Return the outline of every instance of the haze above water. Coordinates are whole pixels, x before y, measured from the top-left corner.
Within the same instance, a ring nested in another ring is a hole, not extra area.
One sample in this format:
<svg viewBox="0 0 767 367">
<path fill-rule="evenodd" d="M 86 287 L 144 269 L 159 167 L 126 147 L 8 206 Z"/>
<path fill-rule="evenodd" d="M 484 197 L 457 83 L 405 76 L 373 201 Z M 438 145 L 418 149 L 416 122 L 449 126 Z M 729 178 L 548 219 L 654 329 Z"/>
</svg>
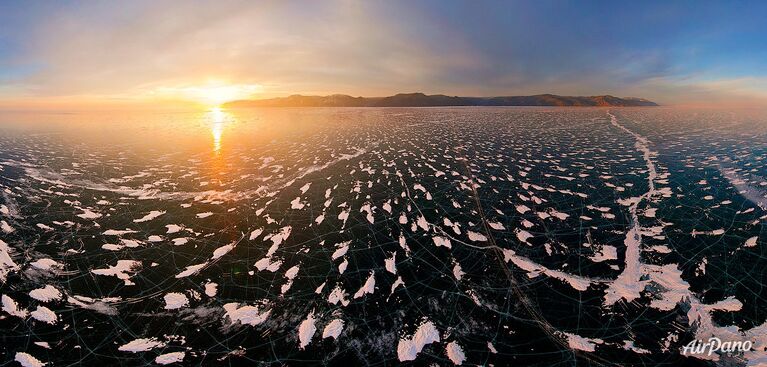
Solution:
<svg viewBox="0 0 767 367">
<path fill-rule="evenodd" d="M 101 362 L 139 365 L 154 363 L 344 362 L 381 365 L 393 362 L 542 365 L 579 362 L 610 364 L 766 364 L 767 324 L 767 254 L 763 224 L 767 214 L 767 115 L 762 111 L 697 110 L 665 108 L 627 109 L 573 108 L 305 108 L 124 115 L 7 113 L 0 115 L 0 326 L 4 331 L 0 349 L 8 361 L 24 355 L 54 365 Z M 724 340 L 751 340 L 756 348 L 739 356 L 681 356 L 681 347 L 694 339 L 706 340 L 713 335 Z"/>
</svg>

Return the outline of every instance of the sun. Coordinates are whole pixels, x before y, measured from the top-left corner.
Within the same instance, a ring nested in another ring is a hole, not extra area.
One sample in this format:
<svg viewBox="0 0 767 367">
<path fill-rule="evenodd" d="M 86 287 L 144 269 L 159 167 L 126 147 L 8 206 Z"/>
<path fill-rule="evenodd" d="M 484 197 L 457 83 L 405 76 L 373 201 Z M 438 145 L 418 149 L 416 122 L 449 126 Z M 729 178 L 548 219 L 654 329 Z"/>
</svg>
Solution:
<svg viewBox="0 0 767 367">
<path fill-rule="evenodd" d="M 241 99 L 247 99 L 251 97 L 262 90 L 261 85 L 255 84 L 230 84 L 223 82 L 210 82 L 210 83 L 199 85 L 191 85 L 171 87 L 161 87 L 156 89 L 153 94 L 160 95 L 166 97 L 182 99 L 201 104 L 209 109 L 220 108 L 224 103 Z"/>
<path fill-rule="evenodd" d="M 197 88 L 195 91 L 197 99 L 209 106 L 214 108 L 219 107 L 224 103 L 231 101 L 248 97 L 257 91 L 257 88 L 251 88 L 250 86 L 234 85 L 222 85 L 224 86 L 201 87 Z"/>
</svg>

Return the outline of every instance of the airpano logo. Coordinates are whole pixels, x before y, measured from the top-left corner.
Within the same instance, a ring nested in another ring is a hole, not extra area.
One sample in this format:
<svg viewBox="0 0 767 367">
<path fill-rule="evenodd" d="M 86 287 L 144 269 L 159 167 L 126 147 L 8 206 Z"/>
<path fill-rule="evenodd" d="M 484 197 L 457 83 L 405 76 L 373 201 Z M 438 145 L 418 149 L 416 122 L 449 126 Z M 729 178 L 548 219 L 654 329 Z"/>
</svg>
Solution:
<svg viewBox="0 0 767 367">
<path fill-rule="evenodd" d="M 715 353 L 724 354 L 742 353 L 750 351 L 753 347 L 753 343 L 750 341 L 723 341 L 716 337 L 712 337 L 705 342 L 701 340 L 694 340 L 690 342 L 682 348 L 682 355 L 700 355 L 705 354 L 709 356 Z"/>
</svg>

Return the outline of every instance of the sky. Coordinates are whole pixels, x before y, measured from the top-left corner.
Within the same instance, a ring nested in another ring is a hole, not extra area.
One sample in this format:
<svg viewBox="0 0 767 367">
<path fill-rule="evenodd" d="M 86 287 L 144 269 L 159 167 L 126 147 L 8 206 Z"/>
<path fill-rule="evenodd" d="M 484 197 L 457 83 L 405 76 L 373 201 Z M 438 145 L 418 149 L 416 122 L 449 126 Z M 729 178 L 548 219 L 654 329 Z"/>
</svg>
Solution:
<svg viewBox="0 0 767 367">
<path fill-rule="evenodd" d="M 0 108 L 19 109 L 113 106 L 192 102 L 213 104 L 232 99 L 278 97 L 292 94 L 384 96 L 402 92 L 472 96 L 520 95 L 540 94 L 637 96 L 669 105 L 767 105 L 767 2 L 761 1 L 427 1 L 138 1 L 118 2 L 86 1 L 0 1 Z"/>
</svg>

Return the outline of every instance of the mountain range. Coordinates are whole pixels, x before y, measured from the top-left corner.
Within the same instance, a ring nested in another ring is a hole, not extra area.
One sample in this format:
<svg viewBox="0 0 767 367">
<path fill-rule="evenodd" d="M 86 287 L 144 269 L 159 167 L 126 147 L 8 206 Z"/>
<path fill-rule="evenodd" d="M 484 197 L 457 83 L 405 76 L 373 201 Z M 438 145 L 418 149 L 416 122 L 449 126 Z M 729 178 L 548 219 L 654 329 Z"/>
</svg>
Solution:
<svg viewBox="0 0 767 367">
<path fill-rule="evenodd" d="M 525 96 L 471 97 L 439 95 L 428 95 L 421 93 L 404 93 L 386 97 L 353 97 L 348 95 L 338 94 L 326 96 L 314 96 L 292 95 L 287 97 L 253 100 L 240 100 L 227 103 L 223 107 L 230 108 L 267 107 L 419 107 L 442 106 L 593 106 L 618 107 L 659 106 L 656 103 L 642 98 L 627 97 L 623 98 L 608 95 L 592 96 L 563 96 L 548 94 Z"/>
</svg>

